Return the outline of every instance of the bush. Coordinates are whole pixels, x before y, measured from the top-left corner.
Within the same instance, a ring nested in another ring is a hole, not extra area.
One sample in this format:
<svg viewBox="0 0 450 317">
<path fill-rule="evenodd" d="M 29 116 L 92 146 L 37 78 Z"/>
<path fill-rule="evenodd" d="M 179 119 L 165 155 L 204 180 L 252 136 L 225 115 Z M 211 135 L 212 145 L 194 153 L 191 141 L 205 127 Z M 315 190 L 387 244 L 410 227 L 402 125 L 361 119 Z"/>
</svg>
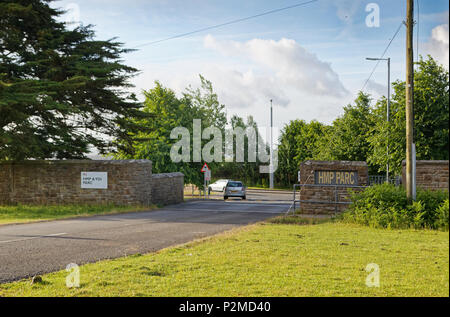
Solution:
<svg viewBox="0 0 450 317">
<path fill-rule="evenodd" d="M 442 206 L 439 206 L 437 214 L 438 214 L 437 224 L 439 228 L 440 228 L 447 231 L 449 230 L 449 199 L 447 199 L 440 205 Z"/>
<path fill-rule="evenodd" d="M 349 222 L 357 223 L 380 228 L 418 228 L 441 229 L 448 230 L 448 192 L 440 191 L 419 190 L 417 194 L 417 199 L 412 204 L 408 204 L 405 189 L 389 184 L 382 184 L 369 187 L 360 192 L 351 192 L 350 196 L 352 203 L 349 208 L 343 215 L 343 220 Z"/>
</svg>

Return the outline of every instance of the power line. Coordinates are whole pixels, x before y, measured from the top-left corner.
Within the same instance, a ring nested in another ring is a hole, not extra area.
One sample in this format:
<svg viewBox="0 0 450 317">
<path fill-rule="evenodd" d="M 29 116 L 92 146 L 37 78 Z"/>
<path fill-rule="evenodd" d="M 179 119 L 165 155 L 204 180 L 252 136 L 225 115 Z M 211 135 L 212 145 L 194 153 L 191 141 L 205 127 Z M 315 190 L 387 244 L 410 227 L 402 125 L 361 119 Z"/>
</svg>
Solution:
<svg viewBox="0 0 450 317">
<path fill-rule="evenodd" d="M 319 1 L 320 0 L 312 0 L 308 1 L 272 10 L 251 16 L 246 17 L 219 24 L 203 28 L 188 32 L 172 36 L 162 39 L 138 45 L 132 48 L 134 49 L 141 47 L 155 44 L 183 37 L 197 33 L 203 32 L 209 30 L 218 28 L 229 25 L 234 24 L 248 20 L 267 15 L 275 13 L 282 11 L 299 7 Z"/>
<path fill-rule="evenodd" d="M 384 58 L 385 55 L 390 46 L 395 38 L 399 32 L 404 22 L 402 21 L 398 27 L 395 33 L 389 42 L 383 53 L 379 59 L 378 60 L 369 76 L 365 82 L 361 90 L 362 91 L 363 91 L 374 73 L 376 69 L 381 61 L 380 59 Z"/>
</svg>

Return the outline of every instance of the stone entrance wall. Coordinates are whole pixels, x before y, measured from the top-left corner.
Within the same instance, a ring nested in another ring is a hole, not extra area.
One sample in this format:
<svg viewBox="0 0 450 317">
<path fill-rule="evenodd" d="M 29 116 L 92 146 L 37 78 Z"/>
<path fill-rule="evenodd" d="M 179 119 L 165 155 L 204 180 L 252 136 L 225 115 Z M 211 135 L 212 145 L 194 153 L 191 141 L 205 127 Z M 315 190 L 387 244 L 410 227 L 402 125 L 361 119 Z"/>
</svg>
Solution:
<svg viewBox="0 0 450 317">
<path fill-rule="evenodd" d="M 416 162 L 416 184 L 417 188 L 437 190 L 449 190 L 449 160 L 420 160 Z M 406 185 L 406 163 L 407 162 L 403 161 L 402 178 L 402 183 Z"/>
<path fill-rule="evenodd" d="M 152 204 L 169 204 L 178 203 L 184 200 L 184 175 L 181 173 L 166 173 L 164 174 L 153 174 L 152 179 Z"/>
<path fill-rule="evenodd" d="M 297 192 L 296 199 L 318 201 L 335 201 L 335 185 L 350 185 L 367 186 L 369 180 L 367 163 L 360 161 L 306 161 L 300 164 L 300 184 L 316 185 L 312 187 L 302 187 L 300 193 Z M 348 205 L 338 205 L 336 209 L 335 204 L 324 204 L 300 203 L 301 212 L 308 214 L 332 214 L 344 211 Z M 338 187 L 337 191 L 338 201 L 348 201 L 347 187 Z M 324 184 L 333 184 L 331 187 Z M 361 189 L 352 189 L 356 191 Z"/>
<path fill-rule="evenodd" d="M 0 204 L 106 204 L 129 205 L 149 205 L 155 203 L 161 204 L 176 203 L 183 201 L 183 173 L 175 177 L 171 174 L 159 174 L 154 178 L 152 174 L 152 162 L 148 160 L 59 160 L 57 161 L 44 161 L 0 162 Z M 81 188 L 81 172 L 107 172 L 107 189 Z M 156 201 L 151 197 L 155 194 Z"/>
</svg>

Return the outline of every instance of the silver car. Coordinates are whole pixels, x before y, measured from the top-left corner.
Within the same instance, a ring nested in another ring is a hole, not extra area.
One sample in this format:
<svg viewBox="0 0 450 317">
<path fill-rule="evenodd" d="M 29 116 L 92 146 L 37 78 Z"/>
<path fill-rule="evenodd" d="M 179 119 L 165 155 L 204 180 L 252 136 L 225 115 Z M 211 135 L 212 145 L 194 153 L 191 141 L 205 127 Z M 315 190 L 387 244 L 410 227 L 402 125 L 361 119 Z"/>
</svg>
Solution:
<svg viewBox="0 0 450 317">
<path fill-rule="evenodd" d="M 246 189 L 242 182 L 238 181 L 228 181 L 224 191 L 224 200 L 226 200 L 230 197 L 241 197 L 244 201 L 246 198 Z"/>
</svg>

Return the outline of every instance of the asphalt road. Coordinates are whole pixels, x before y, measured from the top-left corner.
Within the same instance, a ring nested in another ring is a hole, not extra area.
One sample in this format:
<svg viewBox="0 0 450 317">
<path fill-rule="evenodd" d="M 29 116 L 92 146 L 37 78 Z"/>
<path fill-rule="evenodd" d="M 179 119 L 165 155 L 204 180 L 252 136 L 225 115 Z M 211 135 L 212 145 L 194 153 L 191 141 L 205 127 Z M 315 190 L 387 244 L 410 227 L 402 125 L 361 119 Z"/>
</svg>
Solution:
<svg viewBox="0 0 450 317">
<path fill-rule="evenodd" d="M 189 201 L 181 204 L 169 206 L 155 211 L 103 216 L 27 224 L 0 226 L 0 283 L 8 282 L 64 269 L 72 262 L 79 265 L 104 259 L 120 257 L 133 254 L 150 252 L 228 230 L 237 227 L 264 220 L 284 212 L 289 208 L 289 193 L 248 192 L 246 201 L 231 198 L 226 202 L 221 200 Z"/>
</svg>

